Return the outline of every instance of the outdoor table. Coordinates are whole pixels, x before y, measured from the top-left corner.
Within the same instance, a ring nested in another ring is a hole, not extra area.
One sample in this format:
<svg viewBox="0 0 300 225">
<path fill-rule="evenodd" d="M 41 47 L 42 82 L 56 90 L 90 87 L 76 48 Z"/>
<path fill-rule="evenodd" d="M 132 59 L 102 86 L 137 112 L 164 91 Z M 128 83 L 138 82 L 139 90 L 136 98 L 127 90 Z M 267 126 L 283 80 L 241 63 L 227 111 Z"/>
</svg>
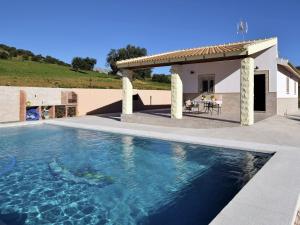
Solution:
<svg viewBox="0 0 300 225">
<path fill-rule="evenodd" d="M 208 113 L 210 112 L 213 113 L 213 109 L 214 105 L 216 105 L 220 106 L 222 101 L 218 100 L 195 100 L 194 99 L 193 104 L 198 106 L 198 113 L 205 111 L 203 112 Z M 203 104 L 203 111 L 200 111 L 200 105 Z M 218 109 L 218 115 L 220 112 L 218 107 Z"/>
<path fill-rule="evenodd" d="M 213 102 L 215 101 L 211 100 L 195 100 L 192 102 L 196 105 L 198 105 L 198 113 L 200 113 L 200 105 L 203 104 L 204 113 L 205 112 L 209 113 L 207 112 L 209 112 Z"/>
</svg>

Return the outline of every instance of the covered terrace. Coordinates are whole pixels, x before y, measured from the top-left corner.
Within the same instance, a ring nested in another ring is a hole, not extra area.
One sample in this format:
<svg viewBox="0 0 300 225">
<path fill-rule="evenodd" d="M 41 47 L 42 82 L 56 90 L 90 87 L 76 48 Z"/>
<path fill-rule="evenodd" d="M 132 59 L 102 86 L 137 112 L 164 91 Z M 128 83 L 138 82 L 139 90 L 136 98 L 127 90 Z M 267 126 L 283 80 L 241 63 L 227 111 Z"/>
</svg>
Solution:
<svg viewBox="0 0 300 225">
<path fill-rule="evenodd" d="M 170 116 L 172 119 L 179 120 L 183 118 L 183 83 L 180 75 L 182 71 L 182 67 L 187 64 L 198 64 L 210 62 L 227 61 L 240 59 L 240 110 L 239 114 L 240 118 L 240 124 L 243 126 L 248 126 L 254 124 L 254 75 L 255 71 L 254 64 L 254 59 L 255 55 L 277 44 L 277 38 L 271 38 L 261 40 L 249 41 L 204 47 L 175 51 L 149 56 L 142 57 L 119 61 L 117 63 L 118 68 L 122 71 L 123 92 L 122 113 L 123 116 L 127 116 L 133 114 L 133 102 L 132 98 L 133 92 L 132 78 L 135 70 L 140 69 L 167 66 L 171 66 L 171 107 Z"/>
</svg>

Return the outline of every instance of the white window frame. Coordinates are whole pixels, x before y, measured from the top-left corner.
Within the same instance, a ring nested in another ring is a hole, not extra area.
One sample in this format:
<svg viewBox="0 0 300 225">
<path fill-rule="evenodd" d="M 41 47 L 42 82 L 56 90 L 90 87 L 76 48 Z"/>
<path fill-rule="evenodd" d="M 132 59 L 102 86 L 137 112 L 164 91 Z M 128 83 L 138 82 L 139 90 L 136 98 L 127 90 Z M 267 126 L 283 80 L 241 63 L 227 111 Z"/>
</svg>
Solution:
<svg viewBox="0 0 300 225">
<path fill-rule="evenodd" d="M 295 79 L 294 82 L 294 95 L 297 95 L 297 83 Z"/>
</svg>

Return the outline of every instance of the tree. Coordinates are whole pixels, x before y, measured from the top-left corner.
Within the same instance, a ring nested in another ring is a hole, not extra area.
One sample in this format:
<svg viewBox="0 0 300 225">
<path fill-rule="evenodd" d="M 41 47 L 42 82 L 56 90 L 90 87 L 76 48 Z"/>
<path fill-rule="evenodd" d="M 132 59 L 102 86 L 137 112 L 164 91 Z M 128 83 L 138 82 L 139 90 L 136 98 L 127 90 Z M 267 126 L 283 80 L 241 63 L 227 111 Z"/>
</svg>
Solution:
<svg viewBox="0 0 300 225">
<path fill-rule="evenodd" d="M 148 55 L 147 54 L 147 49 L 132 45 L 128 45 L 124 48 L 116 49 L 111 49 L 107 56 L 106 60 L 111 69 L 113 74 L 117 74 L 119 70 L 116 65 L 116 62 L 120 60 L 124 60 L 132 58 L 140 57 Z M 135 78 L 142 79 L 144 79 L 148 77 L 151 77 L 151 69 L 142 69 L 140 70 L 136 70 L 135 73 Z"/>
<path fill-rule="evenodd" d="M 37 62 L 42 62 L 44 59 L 45 58 L 41 55 L 36 55 L 32 57 L 31 60 Z"/>
<path fill-rule="evenodd" d="M 86 65 L 86 70 L 93 70 L 95 65 L 96 65 L 97 61 L 96 59 L 87 57 L 88 58 L 83 59 Z"/>
<path fill-rule="evenodd" d="M 72 68 L 77 71 L 82 70 L 93 70 L 94 67 L 97 62 L 97 60 L 96 59 L 87 57 L 88 58 L 74 57 L 72 61 Z"/>
<path fill-rule="evenodd" d="M 58 59 L 47 55 L 45 59 L 44 60 L 45 63 L 54 64 L 66 66 L 68 66 L 70 65 Z"/>
<path fill-rule="evenodd" d="M 29 56 L 28 55 L 24 55 L 22 56 L 23 60 L 29 60 Z"/>
<path fill-rule="evenodd" d="M 17 50 L 17 55 L 24 56 L 26 56 L 31 57 L 35 55 L 30 51 L 22 49 L 17 49 L 16 52 Z"/>
<path fill-rule="evenodd" d="M 171 83 L 171 77 L 167 75 L 163 74 L 153 74 L 152 79 L 152 81 L 163 83 Z"/>
<path fill-rule="evenodd" d="M 9 55 L 5 52 L 0 52 L 0 59 L 8 59 L 9 57 Z"/>
<path fill-rule="evenodd" d="M 83 66 L 82 62 L 83 64 L 83 62 L 81 58 L 79 57 L 74 57 L 71 64 L 73 69 L 76 71 L 80 71 L 78 70 L 81 69 Z"/>
<path fill-rule="evenodd" d="M 14 48 L 10 50 L 9 53 L 10 57 L 12 58 L 13 57 L 17 57 L 18 53 L 17 55 L 17 50 Z"/>
</svg>

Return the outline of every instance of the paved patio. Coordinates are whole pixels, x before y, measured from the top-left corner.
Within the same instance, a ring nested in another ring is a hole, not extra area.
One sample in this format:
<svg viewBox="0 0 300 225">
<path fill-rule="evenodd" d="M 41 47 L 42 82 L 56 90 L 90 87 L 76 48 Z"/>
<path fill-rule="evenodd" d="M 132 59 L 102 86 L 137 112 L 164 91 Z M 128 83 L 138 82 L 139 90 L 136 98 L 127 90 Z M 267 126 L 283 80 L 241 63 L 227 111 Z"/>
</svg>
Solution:
<svg viewBox="0 0 300 225">
<path fill-rule="evenodd" d="M 160 109 L 158 110 L 151 110 L 136 112 L 131 115 L 126 115 L 122 117 L 122 121 L 132 123 L 137 123 L 144 124 L 165 126 L 172 127 L 190 128 L 205 129 L 213 128 L 232 127 L 240 127 L 240 113 L 222 113 L 218 115 L 216 112 L 210 113 L 201 112 L 196 111 L 183 113 L 183 118 L 179 120 L 175 119 L 171 119 L 171 109 Z M 263 112 L 255 112 L 254 117 L 256 122 L 263 120 L 271 116 Z"/>
<path fill-rule="evenodd" d="M 193 128 L 165 126 L 164 124 L 160 125 L 153 125 L 141 123 L 128 123 L 120 122 L 120 115 L 118 114 L 87 116 L 65 119 L 60 119 L 49 121 L 50 123 L 55 121 L 72 123 L 72 124 L 79 125 L 95 126 L 104 127 L 113 132 L 115 130 L 137 133 L 137 135 L 147 134 L 155 132 L 156 133 L 161 133 L 178 136 L 201 138 L 206 138 L 221 139 L 224 143 L 228 140 L 235 141 L 240 141 L 252 143 L 257 143 L 280 146 L 292 146 L 300 149 L 300 111 L 287 117 L 279 116 L 272 116 L 258 122 L 251 126 L 242 127 L 238 124 L 230 127 L 222 126 L 224 127 L 216 127 L 212 126 L 209 128 L 197 129 Z M 213 120 L 208 120 L 208 122 L 214 123 Z"/>
</svg>

